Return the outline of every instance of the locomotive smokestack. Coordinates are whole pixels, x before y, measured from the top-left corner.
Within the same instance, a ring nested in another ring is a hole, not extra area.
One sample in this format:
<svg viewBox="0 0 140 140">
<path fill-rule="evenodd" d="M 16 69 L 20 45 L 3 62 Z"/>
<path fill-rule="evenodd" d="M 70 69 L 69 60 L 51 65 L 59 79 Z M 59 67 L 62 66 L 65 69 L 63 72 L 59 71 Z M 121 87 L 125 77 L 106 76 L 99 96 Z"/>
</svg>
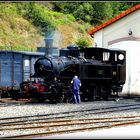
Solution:
<svg viewBox="0 0 140 140">
<path fill-rule="evenodd" d="M 48 55 L 50 54 L 49 49 L 50 51 L 52 47 L 53 49 L 53 34 L 52 33 L 50 34 L 46 33 L 45 36 L 45 40 L 44 38 L 45 44 L 45 49 L 46 47 L 45 51 L 46 49 L 45 54 Z"/>
</svg>

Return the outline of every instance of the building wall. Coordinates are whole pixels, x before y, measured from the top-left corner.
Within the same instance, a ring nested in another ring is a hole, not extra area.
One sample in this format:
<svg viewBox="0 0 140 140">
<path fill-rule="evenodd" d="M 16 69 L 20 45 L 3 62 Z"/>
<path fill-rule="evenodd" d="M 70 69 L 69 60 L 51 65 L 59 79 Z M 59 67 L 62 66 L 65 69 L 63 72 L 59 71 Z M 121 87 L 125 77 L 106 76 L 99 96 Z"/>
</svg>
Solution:
<svg viewBox="0 0 140 140">
<path fill-rule="evenodd" d="M 121 95 L 125 95 L 134 96 L 139 95 L 140 97 L 140 62 L 139 64 L 140 57 L 139 52 L 140 54 L 140 42 L 138 41 L 122 41 L 117 43 L 116 43 L 109 46 L 109 48 L 116 48 L 121 49 L 126 51 L 126 81 L 123 87 L 123 91 L 122 91 Z"/>
<path fill-rule="evenodd" d="M 134 12 L 121 19 L 106 27 L 105 28 L 98 31 L 94 34 L 94 40 L 97 44 L 97 47 L 103 47 L 105 48 L 114 43 L 121 41 L 132 40 L 136 40 L 140 41 L 140 23 L 139 25 L 140 21 L 140 9 L 139 9 Z M 129 37 L 128 33 L 130 29 L 132 30 L 133 34 L 133 38 Z"/>
</svg>

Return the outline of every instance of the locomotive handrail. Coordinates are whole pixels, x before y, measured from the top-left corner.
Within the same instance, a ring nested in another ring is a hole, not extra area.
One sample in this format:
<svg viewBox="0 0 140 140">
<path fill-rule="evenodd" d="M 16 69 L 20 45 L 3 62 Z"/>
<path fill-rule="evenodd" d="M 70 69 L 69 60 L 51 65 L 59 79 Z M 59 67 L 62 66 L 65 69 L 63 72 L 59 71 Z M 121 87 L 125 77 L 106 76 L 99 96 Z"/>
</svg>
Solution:
<svg viewBox="0 0 140 140">
<path fill-rule="evenodd" d="M 85 61 L 87 62 L 87 59 L 81 56 L 78 57 L 81 58 Z"/>
</svg>

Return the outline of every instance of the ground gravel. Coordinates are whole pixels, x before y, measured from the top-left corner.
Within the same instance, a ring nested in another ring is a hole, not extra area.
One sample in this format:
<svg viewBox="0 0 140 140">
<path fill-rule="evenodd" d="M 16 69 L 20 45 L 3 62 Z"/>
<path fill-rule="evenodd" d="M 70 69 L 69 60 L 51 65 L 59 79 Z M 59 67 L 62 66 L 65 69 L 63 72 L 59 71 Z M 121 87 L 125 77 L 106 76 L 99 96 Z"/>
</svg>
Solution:
<svg viewBox="0 0 140 140">
<path fill-rule="evenodd" d="M 64 114 L 64 115 L 72 112 L 73 114 L 74 112 L 78 114 L 77 110 L 78 111 L 79 111 L 80 116 L 85 115 L 85 116 L 93 110 L 94 111 L 99 110 L 97 111 L 101 111 L 105 110 L 103 108 L 115 107 L 124 106 L 135 105 L 139 104 L 140 105 L 139 101 L 133 100 L 121 100 L 117 102 L 115 101 L 99 101 L 85 102 L 81 102 L 81 104 L 63 103 L 54 104 L 42 103 L 23 104 L 21 106 L 20 104 L 5 106 L 0 106 L 1 111 L 0 116 L 0 118 L 15 117 L 28 116 L 41 115 L 45 115 L 46 113 L 46 117 L 48 114 L 55 115 L 56 113 L 56 116 Z M 137 111 L 133 110 L 127 110 L 124 112 L 130 114 L 134 112 L 135 113 L 139 113 L 139 109 L 135 110 Z M 122 111 L 121 113 L 123 113 Z M 96 116 L 95 114 L 94 116 Z"/>
</svg>

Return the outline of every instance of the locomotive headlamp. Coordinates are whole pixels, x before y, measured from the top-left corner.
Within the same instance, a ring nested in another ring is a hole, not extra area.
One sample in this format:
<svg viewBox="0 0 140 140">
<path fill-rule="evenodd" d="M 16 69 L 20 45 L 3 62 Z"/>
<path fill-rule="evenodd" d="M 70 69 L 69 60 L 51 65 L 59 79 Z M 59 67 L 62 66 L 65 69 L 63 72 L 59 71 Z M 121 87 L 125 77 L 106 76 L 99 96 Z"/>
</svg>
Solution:
<svg viewBox="0 0 140 140">
<path fill-rule="evenodd" d="M 115 71 L 113 71 L 113 75 L 117 75 L 117 72 Z"/>
<path fill-rule="evenodd" d="M 124 59 L 124 55 L 123 54 L 119 54 L 118 58 L 120 59 L 118 60 L 123 60 Z"/>
</svg>

